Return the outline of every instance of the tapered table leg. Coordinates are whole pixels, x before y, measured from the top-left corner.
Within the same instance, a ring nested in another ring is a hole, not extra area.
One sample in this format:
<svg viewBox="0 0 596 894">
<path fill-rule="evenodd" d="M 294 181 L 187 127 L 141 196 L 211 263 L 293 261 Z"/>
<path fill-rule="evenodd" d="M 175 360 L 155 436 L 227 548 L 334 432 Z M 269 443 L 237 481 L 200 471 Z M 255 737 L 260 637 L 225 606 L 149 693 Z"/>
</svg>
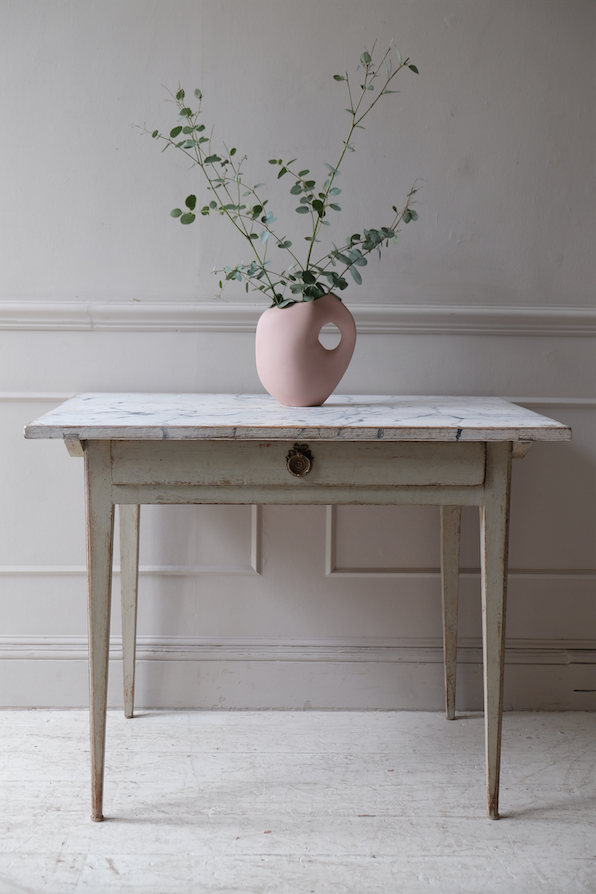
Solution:
<svg viewBox="0 0 596 894">
<path fill-rule="evenodd" d="M 138 583 L 139 537 L 140 505 L 119 505 L 120 544 L 121 594 L 123 669 L 124 691 L 124 713 L 127 718 L 133 718 L 134 698 Z"/>
<path fill-rule="evenodd" d="M 498 808 L 504 669 L 508 543 L 511 447 L 509 442 L 488 442 L 484 505 L 480 507 L 481 539 L 482 626 L 483 634 L 484 701 L 488 812 L 491 819 L 498 819 Z"/>
<path fill-rule="evenodd" d="M 110 443 L 106 441 L 88 441 L 85 451 L 87 533 L 89 656 L 92 808 L 91 818 L 95 821 L 102 821 L 103 787 L 109 647 L 114 512 L 111 490 Z"/>
<path fill-rule="evenodd" d="M 457 641 L 460 545 L 461 506 L 441 506 L 441 565 L 442 587 L 443 631 L 446 709 L 446 718 L 452 721 L 455 717 L 456 676 L 457 666 Z"/>
</svg>

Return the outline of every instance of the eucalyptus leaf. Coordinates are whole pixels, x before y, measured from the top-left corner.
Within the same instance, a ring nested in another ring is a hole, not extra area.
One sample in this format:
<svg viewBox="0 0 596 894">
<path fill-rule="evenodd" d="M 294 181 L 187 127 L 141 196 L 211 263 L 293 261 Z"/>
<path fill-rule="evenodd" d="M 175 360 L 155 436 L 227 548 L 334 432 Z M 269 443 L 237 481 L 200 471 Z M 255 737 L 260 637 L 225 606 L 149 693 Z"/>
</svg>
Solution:
<svg viewBox="0 0 596 894">
<path fill-rule="evenodd" d="M 366 51 L 361 54 L 360 58 L 360 62 L 363 64 L 368 64 L 372 61 L 371 58 L 370 54 Z"/>
<path fill-rule="evenodd" d="M 359 272 L 355 266 L 350 266 L 349 269 L 351 275 L 354 280 L 358 285 L 362 284 L 362 278 Z"/>
<path fill-rule="evenodd" d="M 183 213 L 181 209 L 177 208 L 175 208 L 170 212 L 170 216 L 174 218 L 176 218 L 180 217 Z"/>
<path fill-rule="evenodd" d="M 294 195 L 298 195 L 302 193 L 302 189 L 303 189 L 300 183 L 296 183 L 290 190 L 290 194 Z"/>
<path fill-rule="evenodd" d="M 170 131 L 170 136 L 173 140 L 174 139 L 182 132 L 182 126 L 177 126 Z"/>
<path fill-rule="evenodd" d="M 191 213 L 184 213 L 180 218 L 180 222 L 183 224 L 187 225 L 193 223 L 196 218 L 195 214 Z"/>
<path fill-rule="evenodd" d="M 194 91 L 194 94 L 197 99 L 201 100 L 202 98 L 202 93 L 200 89 L 196 88 Z"/>
<path fill-rule="evenodd" d="M 221 158 L 217 155 L 215 154 L 207 156 L 204 160 L 204 164 L 211 164 L 216 163 L 221 161 Z"/>
<path fill-rule="evenodd" d="M 338 252 L 334 255 L 340 262 L 348 266 L 352 265 L 352 260 L 344 254 Z"/>
<path fill-rule="evenodd" d="M 195 209 L 196 205 L 196 196 L 194 195 L 190 195 L 186 198 L 185 203 L 186 207 L 187 207 L 192 211 Z"/>
<path fill-rule="evenodd" d="M 303 205 L 295 209 L 297 213 L 301 214 L 305 214 L 309 213 L 309 207 Z"/>
<path fill-rule="evenodd" d="M 345 77 L 341 75 L 337 75 L 337 74 L 333 76 L 334 80 L 339 81 L 345 81 Z"/>
</svg>

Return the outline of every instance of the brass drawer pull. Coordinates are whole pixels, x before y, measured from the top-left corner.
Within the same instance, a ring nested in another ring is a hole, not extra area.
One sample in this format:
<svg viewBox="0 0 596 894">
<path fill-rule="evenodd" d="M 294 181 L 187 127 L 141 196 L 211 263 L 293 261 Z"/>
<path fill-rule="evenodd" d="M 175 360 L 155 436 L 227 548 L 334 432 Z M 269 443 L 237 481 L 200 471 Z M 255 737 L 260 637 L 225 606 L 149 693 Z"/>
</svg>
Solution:
<svg viewBox="0 0 596 894">
<path fill-rule="evenodd" d="M 286 463 L 288 471 L 295 477 L 304 477 L 310 472 L 312 465 L 312 455 L 307 445 L 295 443 L 293 448 L 289 452 L 286 458 Z"/>
</svg>

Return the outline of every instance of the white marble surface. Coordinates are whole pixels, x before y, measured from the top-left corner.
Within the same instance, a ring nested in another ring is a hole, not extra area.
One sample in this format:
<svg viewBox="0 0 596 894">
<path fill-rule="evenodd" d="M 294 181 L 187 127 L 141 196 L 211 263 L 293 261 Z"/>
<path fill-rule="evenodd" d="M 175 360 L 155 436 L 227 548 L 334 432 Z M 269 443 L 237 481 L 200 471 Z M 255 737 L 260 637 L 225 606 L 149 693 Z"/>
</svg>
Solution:
<svg viewBox="0 0 596 894">
<path fill-rule="evenodd" d="M 325 440 L 436 440 L 441 441 L 516 440 L 569 440 L 572 433 L 567 426 L 498 398 L 470 397 L 334 395 L 321 407 L 286 408 L 267 395 L 90 393 L 78 395 L 25 427 L 25 438 L 55 438 L 161 440 L 166 439 L 298 439 L 307 437 Z"/>
</svg>

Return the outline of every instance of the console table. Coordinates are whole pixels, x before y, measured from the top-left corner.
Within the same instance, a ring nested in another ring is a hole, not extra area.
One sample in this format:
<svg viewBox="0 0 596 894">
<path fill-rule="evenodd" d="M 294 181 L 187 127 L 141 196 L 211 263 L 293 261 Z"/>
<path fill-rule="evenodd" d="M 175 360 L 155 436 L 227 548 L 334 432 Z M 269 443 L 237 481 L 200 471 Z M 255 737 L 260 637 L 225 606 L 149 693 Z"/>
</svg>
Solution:
<svg viewBox="0 0 596 894">
<path fill-rule="evenodd" d="M 485 732 L 488 815 L 498 819 L 510 478 L 511 458 L 523 457 L 534 440 L 568 440 L 572 434 L 567 426 L 497 398 L 454 397 L 333 396 L 320 408 L 287 408 L 265 395 L 185 394 L 81 394 L 26 426 L 25 438 L 62 438 L 72 456 L 84 456 L 87 523 L 89 654 L 92 797 L 92 820 L 102 819 L 114 514 L 114 505 L 120 505 L 124 683 L 126 716 L 133 713 L 140 504 L 427 504 L 441 506 L 443 621 L 447 718 L 455 716 L 460 507 L 471 504 L 480 508 Z"/>
</svg>

